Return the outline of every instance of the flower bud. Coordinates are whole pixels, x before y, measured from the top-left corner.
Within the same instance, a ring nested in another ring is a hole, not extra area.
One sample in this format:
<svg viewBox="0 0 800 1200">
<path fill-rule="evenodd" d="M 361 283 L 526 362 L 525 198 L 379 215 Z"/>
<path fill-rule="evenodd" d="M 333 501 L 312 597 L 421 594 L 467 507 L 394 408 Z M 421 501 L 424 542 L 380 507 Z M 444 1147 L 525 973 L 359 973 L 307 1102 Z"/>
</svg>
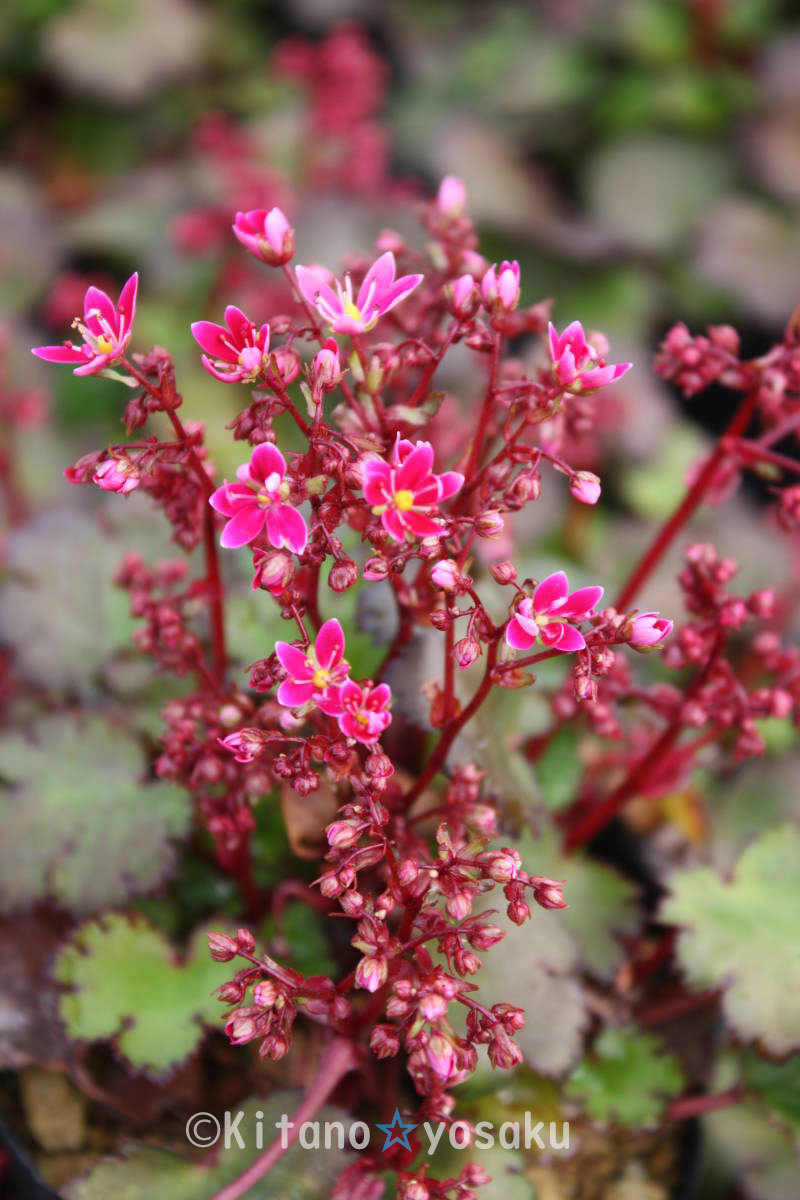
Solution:
<svg viewBox="0 0 800 1200">
<path fill-rule="evenodd" d="M 128 494 L 139 486 L 141 481 L 136 464 L 129 459 L 123 458 L 108 458 L 98 465 L 92 477 L 94 483 L 104 490 L 124 495 Z"/>
<path fill-rule="evenodd" d="M 370 1037 L 370 1047 L 379 1059 L 395 1056 L 400 1051 L 400 1041 L 398 1032 L 395 1026 L 388 1024 L 380 1024 L 373 1027 Z"/>
<path fill-rule="evenodd" d="M 330 571 L 328 581 L 329 586 L 334 592 L 339 593 L 343 592 L 356 583 L 358 579 L 358 568 L 353 559 L 343 556 L 336 561 Z"/>
<path fill-rule="evenodd" d="M 241 928 L 237 930 L 237 938 L 238 948 L 240 952 L 251 953 L 255 950 L 255 940 L 253 934 L 247 929 Z"/>
<path fill-rule="evenodd" d="M 548 909 L 560 909 L 569 907 L 563 895 L 563 881 L 558 881 L 543 877 L 533 877 L 531 881 L 533 886 L 533 893 L 535 901 L 542 907 Z"/>
<path fill-rule="evenodd" d="M 444 288 L 444 294 L 452 314 L 463 320 L 469 320 L 476 312 L 480 303 L 480 294 L 473 275 L 466 274 L 448 282 Z"/>
<path fill-rule="evenodd" d="M 484 275 L 481 282 L 481 292 L 485 306 L 490 310 L 498 309 L 505 314 L 511 312 L 518 304 L 520 292 L 520 269 L 517 261 L 509 262 L 504 260 L 498 269 L 497 264 L 491 265 Z"/>
<path fill-rule="evenodd" d="M 503 534 L 505 527 L 503 516 L 497 510 L 487 510 L 477 516 L 475 520 L 475 530 L 478 536 L 487 538 L 496 538 Z"/>
<path fill-rule="evenodd" d="M 490 566 L 490 572 L 497 583 L 502 585 L 506 585 L 515 581 L 517 577 L 517 571 L 514 565 L 508 560 L 504 560 Z"/>
<path fill-rule="evenodd" d="M 570 490 L 574 498 L 583 504 L 594 505 L 599 500 L 601 493 L 601 482 L 598 476 L 588 471 L 580 471 L 570 478 Z"/>
<path fill-rule="evenodd" d="M 387 578 L 390 568 L 387 560 L 378 556 L 368 559 L 363 568 L 363 575 L 365 580 L 375 582 L 380 582 Z"/>
<path fill-rule="evenodd" d="M 388 962 L 385 957 L 365 956 L 360 959 L 356 969 L 355 979 L 358 986 L 372 993 L 376 992 L 385 983 L 388 976 Z"/>
<path fill-rule="evenodd" d="M 463 578 L 456 562 L 451 559 L 445 559 L 436 563 L 432 569 L 431 574 L 432 582 L 438 587 L 446 591 L 457 591 L 462 584 Z"/>
<path fill-rule="evenodd" d="M 457 664 L 461 669 L 467 669 L 475 662 L 481 653 L 480 643 L 471 637 L 466 637 L 461 639 L 455 644 L 454 651 Z"/>
<path fill-rule="evenodd" d="M 446 218 L 453 219 L 460 217 L 464 214 L 466 207 L 466 190 L 463 182 L 459 177 L 452 175 L 447 175 L 441 181 L 436 198 L 436 207 L 440 214 Z"/>
<path fill-rule="evenodd" d="M 338 343 L 331 337 L 315 355 L 310 368 L 310 378 L 313 385 L 323 391 L 331 390 L 339 383 L 343 375 L 340 364 Z"/>
<path fill-rule="evenodd" d="M 236 939 L 226 934 L 222 933 L 213 932 L 208 934 L 209 951 L 213 960 L 219 962 L 226 962 L 231 960 L 237 955 L 239 947 Z"/>
<path fill-rule="evenodd" d="M 278 992 L 274 983 L 270 980 L 262 980 L 254 986 L 252 995 L 254 1004 L 261 1008 L 269 1009 L 273 1007 L 278 996 Z"/>
<path fill-rule="evenodd" d="M 294 252 L 294 232 L 283 212 L 278 207 L 268 210 L 258 209 L 245 212 L 237 212 L 233 227 L 233 232 L 242 245 L 252 254 L 268 265 L 279 266 L 289 262 Z"/>
<path fill-rule="evenodd" d="M 674 622 L 665 618 L 661 618 L 657 612 L 649 612 L 630 617 L 623 627 L 623 632 L 632 647 L 641 652 L 647 652 L 656 648 L 672 631 Z"/>
</svg>

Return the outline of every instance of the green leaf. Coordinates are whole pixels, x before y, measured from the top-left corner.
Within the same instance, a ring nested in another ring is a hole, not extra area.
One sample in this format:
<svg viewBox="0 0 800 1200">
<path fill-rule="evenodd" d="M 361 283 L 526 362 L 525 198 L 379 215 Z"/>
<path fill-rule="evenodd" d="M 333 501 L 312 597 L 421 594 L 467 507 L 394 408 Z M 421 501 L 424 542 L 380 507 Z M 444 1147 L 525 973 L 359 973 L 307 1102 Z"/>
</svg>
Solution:
<svg viewBox="0 0 800 1200">
<path fill-rule="evenodd" d="M 800 1056 L 795 1055 L 784 1063 L 775 1063 L 763 1058 L 751 1050 L 744 1055 L 742 1074 L 744 1083 L 759 1092 L 777 1112 L 795 1126 L 800 1128 Z"/>
<path fill-rule="evenodd" d="M 191 807 L 186 793 L 169 783 L 142 784 L 146 766 L 137 743 L 99 716 L 78 720 L 66 715 L 51 715 L 34 722 L 30 738 L 12 732 L 0 738 L 0 773 L 9 786 L 0 790 L 3 836 L 0 845 L 0 912 L 51 898 L 75 914 L 90 913 L 152 890 L 173 871 L 175 860 L 173 840 L 186 834 L 191 820 Z"/>
<path fill-rule="evenodd" d="M 114 914 L 98 922 L 86 922 L 59 954 L 54 965 L 54 978 L 70 989 L 61 998 L 58 1011 L 70 1037 L 82 1041 L 113 1039 L 119 1052 L 133 1067 L 160 1076 L 177 1067 L 196 1049 L 203 1035 L 202 1024 L 218 1025 L 223 1009 L 213 990 L 232 976 L 231 965 L 214 962 L 208 951 L 205 928 L 195 933 L 185 957 L 180 961 L 164 935 L 140 918 Z"/>
<path fill-rule="evenodd" d="M 541 795 L 548 810 L 555 812 L 564 808 L 574 801 L 577 787 L 583 773 L 584 767 L 578 751 L 580 738 L 575 729 L 565 725 L 549 743 L 544 751 L 535 762 L 535 773 Z"/>
<path fill-rule="evenodd" d="M 721 879 L 714 869 L 703 866 L 675 873 L 670 882 L 671 895 L 662 906 L 660 917 L 665 922 L 683 926 L 677 949 L 679 961 L 690 983 L 698 988 L 724 987 L 723 1012 L 736 1034 L 746 1041 L 759 1039 L 767 1051 L 781 1056 L 800 1046 L 800 959 L 797 936 L 800 925 L 800 833 L 794 826 L 784 825 L 766 831 L 742 853 L 730 882 Z"/>
<path fill-rule="evenodd" d="M 204 1166 L 172 1151 L 143 1144 L 128 1144 L 120 1158 L 103 1160 L 93 1168 L 88 1176 L 72 1183 L 64 1192 L 68 1200 L 158 1200 L 210 1200 L 242 1174 L 261 1152 L 256 1144 L 259 1126 L 264 1134 L 262 1144 L 265 1148 L 277 1133 L 275 1125 L 284 1113 L 290 1116 L 296 1111 L 301 1098 L 299 1092 L 277 1091 L 267 1099 L 255 1097 L 240 1105 L 245 1115 L 237 1129 L 246 1147 L 242 1150 L 233 1138 L 228 1149 L 222 1147 L 213 1166 Z M 248 1200 L 312 1200 L 329 1195 L 334 1181 L 346 1165 L 350 1156 L 347 1151 L 337 1149 L 335 1135 L 330 1149 L 305 1150 L 299 1143 L 290 1147 L 273 1168 L 247 1192 Z M 323 1123 L 339 1121 L 343 1124 L 346 1147 L 350 1117 L 343 1110 L 326 1105 L 314 1118 Z"/>
<path fill-rule="evenodd" d="M 663 1110 L 666 1099 L 677 1094 L 683 1088 L 683 1076 L 677 1060 L 671 1055 L 662 1052 L 662 1043 L 658 1037 L 642 1033 L 633 1026 L 624 1028 L 607 1027 L 597 1039 L 591 1052 L 571 1074 L 566 1089 L 569 1096 L 580 1101 L 594 1121 L 607 1122 L 615 1120 L 628 1127 L 640 1127 L 655 1124 Z"/>
</svg>

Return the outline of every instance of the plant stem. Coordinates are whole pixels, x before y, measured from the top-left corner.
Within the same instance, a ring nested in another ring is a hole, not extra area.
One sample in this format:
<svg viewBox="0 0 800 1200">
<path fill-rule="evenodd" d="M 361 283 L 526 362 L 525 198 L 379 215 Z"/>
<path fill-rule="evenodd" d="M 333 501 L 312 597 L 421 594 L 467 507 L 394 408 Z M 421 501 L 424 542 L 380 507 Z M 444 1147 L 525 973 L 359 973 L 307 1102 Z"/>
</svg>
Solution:
<svg viewBox="0 0 800 1200">
<path fill-rule="evenodd" d="M 672 748 L 683 730 L 680 709 L 650 748 L 637 762 L 618 786 L 598 805 L 578 817 L 574 825 L 569 828 L 566 839 L 566 850 L 573 851 L 584 845 L 605 827 L 634 795 L 643 787 Z M 726 630 L 720 630 L 707 660 L 688 690 L 685 697 L 687 701 L 695 696 L 707 680 L 722 652 L 726 638 Z"/>
<path fill-rule="evenodd" d="M 741 1085 L 737 1085 L 725 1091 L 716 1093 L 708 1093 L 692 1096 L 680 1097 L 669 1104 L 667 1108 L 667 1118 L 674 1120 L 684 1120 L 736 1104 L 744 1097 L 744 1090 Z"/>
<path fill-rule="evenodd" d="M 492 677 L 496 662 L 498 644 L 496 639 L 490 643 L 487 653 L 487 661 L 483 680 L 466 708 L 445 727 L 434 750 L 416 782 L 403 799 L 407 810 L 413 802 L 424 790 L 444 765 L 450 749 L 457 736 L 466 723 L 473 717 L 489 694 L 493 683 Z"/>
<path fill-rule="evenodd" d="M 633 570 L 615 602 L 615 607 L 621 611 L 626 611 L 669 547 L 697 509 L 713 482 L 719 467 L 729 451 L 726 444 L 742 435 L 746 430 L 755 412 L 758 401 L 758 389 L 754 386 L 746 395 L 727 428 L 719 439 L 714 450 L 680 504 L 659 531 L 648 549 Z"/>
<path fill-rule="evenodd" d="M 276 1139 L 251 1165 L 242 1175 L 215 1195 L 212 1200 L 239 1200 L 278 1162 L 287 1148 L 297 1140 L 302 1125 L 313 1118 L 315 1114 L 326 1102 L 340 1081 L 356 1064 L 356 1056 L 352 1041 L 344 1038 L 334 1038 L 329 1044 L 324 1053 L 315 1077 L 296 1112 L 283 1144 L 280 1138 Z"/>
</svg>

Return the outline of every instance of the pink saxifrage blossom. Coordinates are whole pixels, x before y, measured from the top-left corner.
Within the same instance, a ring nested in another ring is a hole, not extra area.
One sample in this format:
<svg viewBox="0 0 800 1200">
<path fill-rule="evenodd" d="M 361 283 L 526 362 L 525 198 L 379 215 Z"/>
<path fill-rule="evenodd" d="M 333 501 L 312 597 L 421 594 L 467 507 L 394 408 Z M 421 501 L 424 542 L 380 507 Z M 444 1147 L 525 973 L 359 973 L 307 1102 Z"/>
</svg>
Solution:
<svg viewBox="0 0 800 1200">
<path fill-rule="evenodd" d="M 103 490 L 125 495 L 139 487 L 141 481 L 136 464 L 127 458 L 109 458 L 100 463 L 92 476 L 93 482 Z"/>
<path fill-rule="evenodd" d="M 278 702 L 290 708 L 298 708 L 312 701 L 317 701 L 327 693 L 345 683 L 349 672 L 349 664 L 344 657 L 345 638 L 340 623 L 334 618 L 322 623 L 315 641 L 304 649 L 296 645 L 281 641 L 276 643 L 275 652 L 281 664 L 289 677 L 280 684 L 277 693 Z"/>
<path fill-rule="evenodd" d="M 365 745 L 373 745 L 391 722 L 391 714 L 388 710 L 391 703 L 391 688 L 385 683 L 374 685 L 371 680 L 358 683 L 348 679 L 342 686 L 327 693 L 319 699 L 319 707 L 329 715 L 337 719 L 340 730 L 347 736 Z"/>
<path fill-rule="evenodd" d="M 632 363 L 605 364 L 604 356 L 608 349 L 604 339 L 600 340 L 600 335 L 594 335 L 594 344 L 587 342 L 581 322 L 573 320 L 560 335 L 551 322 L 548 327 L 549 350 L 555 376 L 564 388 L 574 391 L 589 391 L 616 382 L 630 370 Z"/>
<path fill-rule="evenodd" d="M 654 649 L 671 633 L 674 624 L 672 620 L 661 617 L 658 612 L 649 612 L 634 615 L 630 618 L 625 627 L 630 645 L 637 650 L 644 651 Z"/>
<path fill-rule="evenodd" d="M 201 357 L 204 368 L 217 379 L 229 383 L 253 383 L 263 371 L 269 357 L 270 328 L 266 323 L 259 328 L 236 306 L 228 305 L 224 314 L 225 326 L 203 320 L 194 322 L 191 327 L 192 335 L 206 353 Z"/>
<path fill-rule="evenodd" d="M 586 644 L 583 635 L 573 625 L 590 616 L 603 594 L 603 588 L 598 586 L 584 587 L 570 594 L 567 577 L 561 570 L 545 578 L 537 587 L 532 598 L 524 598 L 507 626 L 506 639 L 509 645 L 518 650 L 529 650 L 540 637 L 545 646 L 564 652 L 574 652 L 584 648 Z"/>
<path fill-rule="evenodd" d="M 82 319 L 76 318 L 73 325 L 84 341 L 79 346 L 68 340 L 58 346 L 44 346 L 33 348 L 32 354 L 47 362 L 75 365 L 74 374 L 78 376 L 94 375 L 119 362 L 123 357 L 130 338 L 135 314 L 138 274 L 134 273 L 123 286 L 116 307 L 105 292 L 93 286 L 87 289 L 84 300 L 84 314 Z"/>
<path fill-rule="evenodd" d="M 255 447 L 250 463 L 237 468 L 238 483 L 225 483 L 208 499 L 213 508 L 229 519 L 221 535 L 221 545 L 226 548 L 236 548 L 251 542 L 265 529 L 270 544 L 277 549 L 286 546 L 297 554 L 304 553 L 308 534 L 305 520 L 300 512 L 288 502 L 289 486 L 285 480 L 286 462 L 280 451 L 269 442 Z"/>
<path fill-rule="evenodd" d="M 449 471 L 439 475 L 432 473 L 434 454 L 432 445 L 427 442 L 414 443 L 397 437 L 390 462 L 380 459 L 365 459 L 363 466 L 363 487 L 365 496 L 375 515 L 380 516 L 384 528 L 395 541 L 402 542 L 407 539 L 441 536 L 444 532 L 441 522 L 432 515 L 443 501 L 454 495 L 463 485 L 464 477 L 460 472 Z"/>
<path fill-rule="evenodd" d="M 269 265 L 276 266 L 284 264 L 290 260 L 294 252 L 294 233 L 285 215 L 280 208 L 275 207 L 270 210 L 258 209 L 245 212 L 237 212 L 233 226 L 233 232 L 241 244 L 253 255 Z"/>
<path fill-rule="evenodd" d="M 322 318 L 336 332 L 347 334 L 359 334 L 371 330 L 383 316 L 409 295 L 424 278 L 420 273 L 396 278 L 396 264 L 393 252 L 387 251 L 374 262 L 367 272 L 354 301 L 351 276 L 346 276 L 344 286 L 339 280 L 334 280 L 335 288 L 330 285 L 328 272 L 321 268 L 298 266 L 295 271 L 299 289 L 305 300 L 314 306 Z"/>
</svg>

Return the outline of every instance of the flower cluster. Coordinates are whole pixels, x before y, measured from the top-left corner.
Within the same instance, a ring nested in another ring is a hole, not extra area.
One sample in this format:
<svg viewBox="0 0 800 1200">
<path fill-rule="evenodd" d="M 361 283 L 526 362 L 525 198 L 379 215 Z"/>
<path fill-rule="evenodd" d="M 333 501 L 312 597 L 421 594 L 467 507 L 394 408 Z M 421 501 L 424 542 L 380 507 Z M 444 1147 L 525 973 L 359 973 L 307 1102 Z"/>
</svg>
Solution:
<svg viewBox="0 0 800 1200">
<path fill-rule="evenodd" d="M 311 906 L 351 922 L 352 960 L 339 979 L 297 973 L 259 950 L 249 931 L 211 936 L 214 958 L 244 964 L 221 990 L 229 1039 L 277 1060 L 288 1052 L 298 1016 L 326 1028 L 326 1092 L 370 1050 L 379 1061 L 401 1056 L 425 1119 L 452 1121 L 452 1088 L 473 1073 L 482 1052 L 497 1069 L 511 1069 L 524 1058 L 516 1037 L 526 1018 L 518 1005 L 480 1003 L 482 960 L 507 932 L 485 905 L 499 896 L 510 924 L 523 926 L 536 905 L 557 922 L 570 882 L 532 873 L 515 846 L 500 840 L 494 761 L 466 727 L 498 689 L 538 687 L 542 727 L 495 731 L 501 750 L 535 762 L 572 721 L 597 741 L 561 817 L 568 847 L 584 846 L 636 797 L 659 797 L 684 781 L 707 744 L 736 759 L 762 752 L 761 717 L 793 717 L 800 707 L 798 655 L 771 627 L 777 599 L 769 589 L 733 595 L 734 563 L 706 544 L 689 545 L 679 579 L 688 616 L 682 622 L 636 607 L 640 591 L 698 506 L 725 480 L 766 464 L 777 482 L 776 527 L 800 524 L 799 504 L 796 461 L 775 447 L 798 427 L 800 347 L 795 329 L 760 360 L 740 361 L 737 338 L 724 326 L 695 339 L 681 325 L 667 335 L 657 369 L 691 395 L 716 380 L 744 393 L 734 421 L 690 479 L 686 496 L 611 602 L 597 583 L 571 590 L 565 569 L 521 569 L 528 511 L 545 489 L 588 522 L 602 495 L 598 392 L 623 382 L 631 364 L 609 362 L 606 339 L 573 321 L 557 332 L 546 301 L 528 304 L 518 261 L 489 262 L 481 255 L 462 182 L 451 175 L 421 208 L 422 248 L 386 230 L 370 255 L 351 257 L 344 277 L 292 262 L 299 237 L 273 191 L 245 188 L 232 231 L 276 302 L 260 325 L 231 303 L 221 325 L 201 320 L 192 325 L 204 368 L 243 401 L 231 428 L 251 457 L 222 483 L 205 449 L 203 426 L 183 419 L 172 359 L 164 349 L 129 357 L 137 276 L 124 285 L 118 306 L 93 286 L 86 291 L 80 346 L 42 347 L 39 357 L 121 379 L 133 389 L 123 417 L 129 435 L 159 412 L 171 439 L 145 434 L 86 455 L 69 470 L 69 479 L 123 495 L 145 493 L 166 515 L 181 548 L 203 547 L 202 576 L 191 579 L 186 561 L 148 566 L 131 554 L 118 575 L 139 624 L 136 642 L 164 670 L 187 679 L 179 696 L 167 702 L 156 773 L 188 789 L 225 869 L 235 876 L 254 920 L 279 904 L 253 881 L 254 809 L 274 790 L 284 806 L 313 810 L 318 868 L 313 892 L 297 879 L 291 885 Z M 356 151 L 383 85 L 357 38 L 344 34 L 324 53 L 303 43 L 285 51 L 282 69 L 310 81 L 314 128 L 339 139 L 340 163 Z M 263 646 L 246 682 L 226 643 L 227 568 L 218 545 L 253 555 L 252 603 L 291 632 Z M 476 1167 L 447 1187 L 396 1161 L 401 1195 L 419 1198 L 469 1194 L 482 1181 Z M 377 1195 L 378 1167 L 365 1155 L 343 1175 L 338 1195 Z M 344 111 L 325 108 L 355 58 L 366 71 Z M 440 369 L 452 348 L 471 364 L 455 395 L 441 390 Z M 529 360 L 509 353 L 509 342 L 524 333 L 537 342 Z M 654 650 L 681 686 L 649 673 Z M 541 684 L 530 669 L 546 658 L 554 674 Z M 344 629 L 353 611 L 362 637 Z M 748 439 L 756 416 L 766 431 Z M 322 616 L 331 601 L 342 619 Z"/>
</svg>

